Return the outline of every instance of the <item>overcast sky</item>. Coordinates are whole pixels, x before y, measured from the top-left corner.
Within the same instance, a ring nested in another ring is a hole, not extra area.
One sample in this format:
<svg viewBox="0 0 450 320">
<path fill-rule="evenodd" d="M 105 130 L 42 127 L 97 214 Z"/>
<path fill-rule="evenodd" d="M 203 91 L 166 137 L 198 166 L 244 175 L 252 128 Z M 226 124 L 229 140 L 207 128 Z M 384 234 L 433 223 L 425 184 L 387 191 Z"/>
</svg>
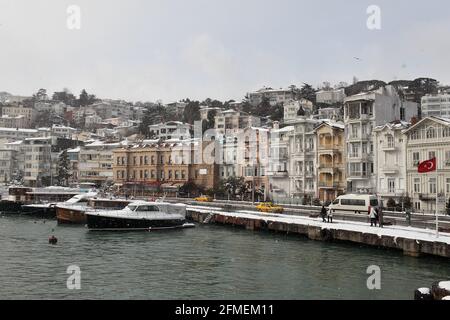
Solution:
<svg viewBox="0 0 450 320">
<path fill-rule="evenodd" d="M 353 75 L 360 79 L 379 79 L 387 81 L 425 76 L 433 77 L 445 84 L 450 84 L 450 2 L 446 0 L 413 1 L 349 0 L 305 1 L 299 0 L 98 0 L 0 0 L 0 90 L 22 95 L 30 95 L 42 87 L 51 92 L 67 87 L 77 95 L 82 88 L 103 98 L 121 98 L 132 101 L 154 101 L 158 99 L 168 102 L 188 97 L 196 99 L 212 98 L 240 100 L 247 92 L 264 86 L 281 87 L 308 82 L 315 86 L 325 81 L 333 83 L 344 81 L 351 83 Z M 369 30 L 366 25 L 368 5 L 377 4 L 381 9 L 381 30 Z M 78 5 L 81 10 L 81 30 L 67 29 L 68 5 Z"/>
</svg>

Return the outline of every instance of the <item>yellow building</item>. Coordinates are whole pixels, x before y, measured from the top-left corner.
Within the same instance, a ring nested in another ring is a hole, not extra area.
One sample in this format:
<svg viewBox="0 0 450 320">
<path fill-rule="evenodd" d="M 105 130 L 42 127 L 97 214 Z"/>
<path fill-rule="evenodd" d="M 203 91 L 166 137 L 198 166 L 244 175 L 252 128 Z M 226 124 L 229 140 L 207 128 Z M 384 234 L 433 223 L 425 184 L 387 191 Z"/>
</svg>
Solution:
<svg viewBox="0 0 450 320">
<path fill-rule="evenodd" d="M 338 196 L 344 193 L 346 188 L 344 149 L 344 125 L 339 123 L 325 121 L 315 129 L 317 141 L 317 194 L 321 201 L 332 201 Z"/>
<path fill-rule="evenodd" d="M 188 182 L 193 182 L 197 185 L 205 189 L 210 189 L 215 187 L 218 180 L 218 168 L 217 164 L 195 163 L 194 156 L 195 151 L 194 146 L 191 142 L 180 142 L 178 143 L 155 143 L 130 146 L 114 150 L 113 161 L 113 175 L 115 184 L 128 189 L 155 191 L 161 187 L 161 191 L 174 192 L 181 186 Z"/>
</svg>

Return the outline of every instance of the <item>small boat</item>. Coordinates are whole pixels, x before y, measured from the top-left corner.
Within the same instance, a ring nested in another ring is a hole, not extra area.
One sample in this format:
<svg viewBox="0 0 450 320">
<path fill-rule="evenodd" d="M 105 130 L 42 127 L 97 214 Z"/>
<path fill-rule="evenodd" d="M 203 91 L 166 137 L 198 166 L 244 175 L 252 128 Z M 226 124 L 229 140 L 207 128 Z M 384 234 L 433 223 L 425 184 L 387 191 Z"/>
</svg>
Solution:
<svg viewBox="0 0 450 320">
<path fill-rule="evenodd" d="M 184 228 L 193 227 L 194 225 L 186 222 L 186 205 L 182 204 L 174 204 L 159 202 L 134 201 L 121 210 L 87 210 L 85 213 L 87 220 L 87 227 L 91 230 L 102 230 L 106 231 L 127 230 L 141 230 L 146 231 L 166 229 Z"/>
<path fill-rule="evenodd" d="M 56 215 L 58 224 L 86 224 L 86 219 L 85 212 L 88 208 L 99 209 L 119 210 L 125 208 L 131 201 L 127 200 L 117 199 L 97 199 L 95 194 L 88 194 L 84 195 L 80 195 L 73 198 L 68 201 L 61 203 L 56 206 Z"/>
</svg>

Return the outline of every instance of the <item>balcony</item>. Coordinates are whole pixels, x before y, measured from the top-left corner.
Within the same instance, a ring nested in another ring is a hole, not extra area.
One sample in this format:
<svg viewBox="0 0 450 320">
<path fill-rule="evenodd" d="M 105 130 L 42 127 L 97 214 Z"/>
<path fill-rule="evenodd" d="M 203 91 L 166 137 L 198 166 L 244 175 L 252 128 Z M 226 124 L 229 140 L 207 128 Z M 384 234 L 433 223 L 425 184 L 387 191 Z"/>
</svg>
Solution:
<svg viewBox="0 0 450 320">
<path fill-rule="evenodd" d="M 382 167 L 381 171 L 385 174 L 391 174 L 393 175 L 398 173 L 399 171 L 398 167 L 386 166 L 388 167 L 384 166 L 386 167 Z"/>
<path fill-rule="evenodd" d="M 312 171 L 305 171 L 304 177 L 305 176 L 307 178 L 313 178 L 314 176 L 314 172 Z"/>
<path fill-rule="evenodd" d="M 361 180 L 367 179 L 369 178 L 369 174 L 365 172 L 349 172 L 348 174 L 348 178 L 354 180 L 363 179 Z"/>
<path fill-rule="evenodd" d="M 396 146 L 392 144 L 393 145 L 385 145 L 381 147 L 382 151 L 386 151 L 387 152 L 392 151 L 396 151 L 397 149 L 397 147 Z"/>
<path fill-rule="evenodd" d="M 339 187 L 339 183 L 337 182 L 326 182 L 320 181 L 318 184 L 319 188 L 333 189 L 337 189 Z"/>
<path fill-rule="evenodd" d="M 425 194 L 421 193 L 420 195 L 419 193 L 419 200 L 424 201 L 436 201 L 436 194 Z"/>
<path fill-rule="evenodd" d="M 288 177 L 288 172 L 286 171 L 269 171 L 268 170 L 267 175 L 272 177 L 281 178 Z"/>
</svg>

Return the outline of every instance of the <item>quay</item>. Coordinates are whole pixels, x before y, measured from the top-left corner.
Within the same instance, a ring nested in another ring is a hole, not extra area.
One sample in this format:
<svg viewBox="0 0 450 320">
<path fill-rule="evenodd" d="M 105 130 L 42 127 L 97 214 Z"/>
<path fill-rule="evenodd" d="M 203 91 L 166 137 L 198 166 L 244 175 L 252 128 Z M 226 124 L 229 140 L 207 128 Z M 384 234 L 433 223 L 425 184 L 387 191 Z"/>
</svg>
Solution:
<svg viewBox="0 0 450 320">
<path fill-rule="evenodd" d="M 450 258 L 450 233 L 440 232 L 437 238 L 434 230 L 401 226 L 396 225 L 380 227 L 370 227 L 367 223 L 351 221 L 336 220 L 332 223 L 325 223 L 317 218 L 282 214 L 264 213 L 253 211 L 241 211 L 229 212 L 219 207 L 215 207 L 196 205 L 187 205 L 187 219 L 196 222 L 239 227 L 254 231 L 266 231 L 305 236 L 311 240 L 322 241 L 340 241 L 388 249 L 401 250 L 405 255 L 416 257 L 428 255 Z"/>
</svg>

